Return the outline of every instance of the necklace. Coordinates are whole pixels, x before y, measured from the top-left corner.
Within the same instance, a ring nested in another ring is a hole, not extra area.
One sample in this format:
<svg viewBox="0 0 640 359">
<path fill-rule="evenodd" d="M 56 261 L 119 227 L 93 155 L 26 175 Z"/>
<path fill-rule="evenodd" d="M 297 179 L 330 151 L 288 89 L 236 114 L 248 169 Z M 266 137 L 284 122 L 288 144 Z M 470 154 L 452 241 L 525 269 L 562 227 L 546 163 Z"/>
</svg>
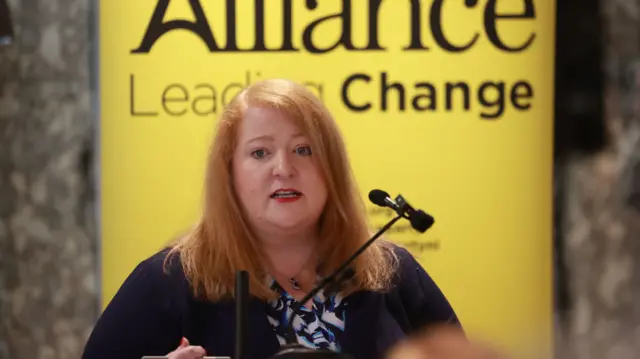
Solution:
<svg viewBox="0 0 640 359">
<path fill-rule="evenodd" d="M 299 273 L 294 276 L 288 278 L 288 280 L 292 288 L 293 289 L 297 291 L 301 290 L 302 288 L 299 281 L 295 278 L 305 269 L 301 269 Z M 272 270 L 280 275 L 284 277 L 288 277 L 285 275 L 279 271 L 274 268 Z"/>
<path fill-rule="evenodd" d="M 301 287 L 298 281 L 293 277 L 292 277 L 288 279 L 293 289 L 297 290 L 301 290 Z"/>
<path fill-rule="evenodd" d="M 288 276 L 284 274 L 272 266 L 271 269 L 276 273 L 283 277 L 288 278 L 288 281 L 291 286 L 292 290 L 298 291 L 302 290 L 302 287 L 300 283 L 299 278 L 295 278 L 300 276 L 305 269 L 305 267 L 301 268 L 296 274 L 292 276 Z"/>
</svg>

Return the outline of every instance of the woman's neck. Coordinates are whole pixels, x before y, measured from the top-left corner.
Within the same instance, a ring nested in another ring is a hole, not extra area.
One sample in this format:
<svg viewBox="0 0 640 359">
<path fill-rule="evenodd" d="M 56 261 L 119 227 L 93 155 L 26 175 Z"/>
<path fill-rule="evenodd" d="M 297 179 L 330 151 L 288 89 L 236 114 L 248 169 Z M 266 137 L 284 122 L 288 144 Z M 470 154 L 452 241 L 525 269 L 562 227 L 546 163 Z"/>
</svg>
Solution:
<svg viewBox="0 0 640 359">
<path fill-rule="evenodd" d="M 306 271 L 311 271 L 315 272 L 315 268 L 317 264 L 317 260 L 316 249 L 317 239 L 312 237 L 306 237 L 302 238 L 290 238 L 287 240 L 280 239 L 279 241 L 265 241 L 262 245 L 262 250 L 269 262 L 267 265 L 282 275 L 289 277 L 295 277 Z"/>
</svg>

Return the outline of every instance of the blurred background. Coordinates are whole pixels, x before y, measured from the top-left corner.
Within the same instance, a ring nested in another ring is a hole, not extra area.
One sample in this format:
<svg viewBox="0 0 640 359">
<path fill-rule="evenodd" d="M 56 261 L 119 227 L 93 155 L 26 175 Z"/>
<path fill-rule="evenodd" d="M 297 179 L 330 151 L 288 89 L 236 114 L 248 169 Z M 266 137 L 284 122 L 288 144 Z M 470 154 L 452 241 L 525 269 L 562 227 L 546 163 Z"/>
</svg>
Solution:
<svg viewBox="0 0 640 359">
<path fill-rule="evenodd" d="M 100 287 L 96 190 L 95 134 L 97 123 L 97 79 L 95 67 L 97 53 L 96 2 L 85 0 L 0 0 L 0 359 L 78 358 L 99 312 Z M 557 358 L 596 359 L 640 358 L 640 0 L 557 0 L 555 75 L 554 200 L 555 349 Z"/>
</svg>

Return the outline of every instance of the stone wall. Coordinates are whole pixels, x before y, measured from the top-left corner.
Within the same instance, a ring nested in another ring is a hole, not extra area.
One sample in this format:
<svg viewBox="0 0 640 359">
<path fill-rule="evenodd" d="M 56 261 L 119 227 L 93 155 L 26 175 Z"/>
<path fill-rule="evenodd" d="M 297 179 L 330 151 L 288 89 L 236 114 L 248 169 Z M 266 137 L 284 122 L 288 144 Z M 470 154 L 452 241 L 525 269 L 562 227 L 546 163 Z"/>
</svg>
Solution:
<svg viewBox="0 0 640 359">
<path fill-rule="evenodd" d="M 604 114 L 607 137 L 606 147 L 596 153 L 571 155 L 563 169 L 565 197 L 563 204 L 563 232 L 570 298 L 567 326 L 561 338 L 568 357 L 584 359 L 627 359 L 638 358 L 640 354 L 640 236 L 640 0 L 635 0 L 602 1 L 600 6 L 603 23 L 602 38 L 604 54 L 604 89 L 605 107 Z"/>
<path fill-rule="evenodd" d="M 8 0 L 15 27 L 16 40 L 12 45 L 0 48 L 0 359 L 46 358 L 79 358 L 85 340 L 98 312 L 97 285 L 97 249 L 93 183 L 91 171 L 93 116 L 91 103 L 90 68 L 93 42 L 91 26 L 90 0 Z"/>
</svg>

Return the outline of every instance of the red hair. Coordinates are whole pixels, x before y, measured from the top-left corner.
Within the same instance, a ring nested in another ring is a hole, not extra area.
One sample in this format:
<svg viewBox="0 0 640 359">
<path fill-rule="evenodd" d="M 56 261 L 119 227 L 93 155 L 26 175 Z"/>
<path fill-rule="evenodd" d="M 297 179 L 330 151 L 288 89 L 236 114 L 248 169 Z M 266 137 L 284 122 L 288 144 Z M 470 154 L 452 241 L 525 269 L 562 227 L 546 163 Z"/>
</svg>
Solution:
<svg viewBox="0 0 640 359">
<path fill-rule="evenodd" d="M 242 91 L 226 106 L 220 117 L 210 151 L 206 170 L 203 213 L 194 228 L 174 245 L 167 259 L 173 254 L 179 254 L 182 267 L 196 295 L 214 301 L 233 295 L 235 272 L 240 269 L 249 271 L 251 294 L 262 299 L 270 299 L 276 295 L 267 282 L 267 275 L 261 265 L 263 259 L 256 239 L 251 232 L 241 209 L 232 184 L 231 162 L 236 143 L 237 129 L 246 109 L 250 107 L 261 107 L 281 110 L 298 125 L 309 139 L 313 152 L 328 189 L 328 199 L 319 224 L 321 243 L 320 252 L 321 266 L 325 275 L 334 270 L 368 240 L 370 233 L 367 223 L 365 208 L 351 170 L 344 143 L 335 120 L 320 100 L 302 85 L 287 80 L 273 79 L 253 84 Z M 355 275 L 343 291 L 344 295 L 361 290 L 383 290 L 387 287 L 394 272 L 395 258 L 386 241 L 376 241 L 354 262 Z"/>
</svg>

